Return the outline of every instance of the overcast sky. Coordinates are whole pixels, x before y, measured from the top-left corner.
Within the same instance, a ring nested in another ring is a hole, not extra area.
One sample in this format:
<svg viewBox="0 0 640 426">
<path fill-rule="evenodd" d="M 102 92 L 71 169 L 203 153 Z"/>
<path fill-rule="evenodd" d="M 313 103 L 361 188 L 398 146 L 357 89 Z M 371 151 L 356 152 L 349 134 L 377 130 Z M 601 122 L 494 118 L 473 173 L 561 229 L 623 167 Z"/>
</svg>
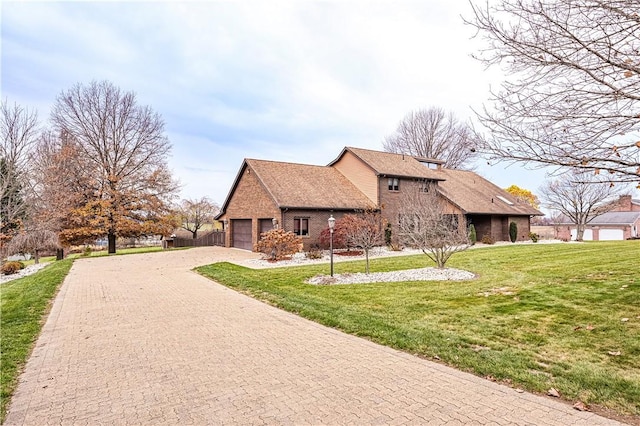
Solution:
<svg viewBox="0 0 640 426">
<path fill-rule="evenodd" d="M 490 85 L 499 85 L 499 71 L 487 71 L 469 55 L 481 46 L 459 16 L 470 14 L 466 0 L 397 1 L 139 2 L 2 2 L 1 97 L 36 109 L 45 124 L 57 95 L 75 84 L 107 79 L 124 90 L 136 92 L 140 104 L 148 105 L 163 116 L 173 147 L 170 166 L 182 185 L 182 198 L 207 196 L 222 204 L 244 157 L 325 165 L 335 158 L 345 145 L 380 150 L 384 137 L 392 133 L 406 112 L 435 105 L 454 112 L 461 120 L 469 120 L 487 98 Z M 527 171 L 521 166 L 490 166 L 480 160 L 478 172 L 503 188 L 514 183 L 535 192 L 544 180 L 544 171 Z"/>
</svg>

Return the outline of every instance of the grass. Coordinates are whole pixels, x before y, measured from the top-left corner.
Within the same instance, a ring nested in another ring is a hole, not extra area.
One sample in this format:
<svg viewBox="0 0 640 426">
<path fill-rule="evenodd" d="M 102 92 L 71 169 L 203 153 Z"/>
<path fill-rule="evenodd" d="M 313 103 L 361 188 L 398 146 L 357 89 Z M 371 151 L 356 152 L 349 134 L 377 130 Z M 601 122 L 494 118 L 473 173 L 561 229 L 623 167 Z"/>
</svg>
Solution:
<svg viewBox="0 0 640 426">
<path fill-rule="evenodd" d="M 453 256 L 447 266 L 476 272 L 478 279 L 464 282 L 413 282 L 323 286 L 305 285 L 304 280 L 321 273 L 328 274 L 328 265 L 321 265 L 265 270 L 253 270 L 227 263 L 219 263 L 198 268 L 198 272 L 225 285 L 281 308 L 326 325 L 420 356 L 440 360 L 451 366 L 534 392 L 544 393 L 554 386 L 566 400 L 579 400 L 625 415 L 640 416 L 640 241 L 546 245 L 519 245 L 470 250 Z M 371 272 L 399 270 L 433 265 L 424 255 L 371 260 Z M 336 264 L 336 273 L 364 271 L 363 261 Z"/>
<path fill-rule="evenodd" d="M 72 260 L 65 260 L 51 264 L 35 274 L 2 284 L 0 288 L 0 326 L 2 333 L 2 338 L 0 342 L 0 422 L 4 421 L 8 403 L 17 383 L 17 378 L 29 355 L 42 327 L 44 314 L 48 311 L 51 301 L 72 265 Z"/>
</svg>

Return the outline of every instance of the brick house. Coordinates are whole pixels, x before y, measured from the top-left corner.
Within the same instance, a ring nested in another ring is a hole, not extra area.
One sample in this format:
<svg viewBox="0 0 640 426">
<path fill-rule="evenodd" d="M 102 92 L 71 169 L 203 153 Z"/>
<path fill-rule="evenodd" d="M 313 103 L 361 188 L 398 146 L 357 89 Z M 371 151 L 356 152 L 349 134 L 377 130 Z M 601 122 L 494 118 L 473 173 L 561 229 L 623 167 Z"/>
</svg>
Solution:
<svg viewBox="0 0 640 426">
<path fill-rule="evenodd" d="M 327 227 L 327 219 L 331 214 L 337 219 L 348 213 L 371 209 L 379 211 L 392 227 L 398 222 L 403 191 L 435 187 L 447 203 L 447 213 L 464 215 L 469 223 L 474 223 L 479 238 L 487 234 L 497 241 L 509 240 L 508 227 L 511 221 L 518 223 L 519 240 L 528 239 L 531 216 L 543 214 L 528 204 L 519 202 L 515 197 L 473 172 L 442 168 L 442 161 L 350 147 L 345 147 L 335 160 L 325 166 L 247 159 L 243 163 L 217 218 L 223 221 L 227 230 L 226 246 L 250 249 L 257 243 L 260 233 L 272 229 L 275 224 L 302 237 L 305 248 L 317 242 L 321 231 Z"/>
<path fill-rule="evenodd" d="M 640 199 L 633 199 L 631 195 L 622 195 L 618 200 L 613 202 L 610 206 L 610 210 L 593 218 L 585 227 L 583 240 L 588 241 L 621 240 L 640 237 Z M 556 233 L 556 238 L 567 240 L 575 240 L 577 233 L 575 225 L 568 220 L 568 218 L 564 218 L 562 222 L 554 226 Z"/>
</svg>

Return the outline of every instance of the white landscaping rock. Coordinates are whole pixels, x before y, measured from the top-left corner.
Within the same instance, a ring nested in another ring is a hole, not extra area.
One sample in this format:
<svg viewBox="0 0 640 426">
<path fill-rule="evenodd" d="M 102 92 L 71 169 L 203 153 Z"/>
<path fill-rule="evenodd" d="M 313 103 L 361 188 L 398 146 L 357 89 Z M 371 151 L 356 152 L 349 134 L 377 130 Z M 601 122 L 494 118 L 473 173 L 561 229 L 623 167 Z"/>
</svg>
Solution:
<svg viewBox="0 0 640 426">
<path fill-rule="evenodd" d="M 17 279 L 30 275 L 37 272 L 48 265 L 52 262 L 45 262 L 28 266 L 18 272 L 14 274 L 8 275 L 0 274 L 0 283 L 3 283 Z"/>
<path fill-rule="evenodd" d="M 378 282 L 393 282 L 416 281 L 449 281 L 470 280 L 476 278 L 475 274 L 467 271 L 451 268 L 446 268 L 440 269 L 432 267 L 425 268 L 387 272 L 379 272 L 367 274 L 363 273 L 343 274 L 334 274 L 333 278 L 325 275 L 320 275 L 312 278 L 306 282 L 312 284 L 324 285 L 333 284 L 352 284 Z"/>
</svg>

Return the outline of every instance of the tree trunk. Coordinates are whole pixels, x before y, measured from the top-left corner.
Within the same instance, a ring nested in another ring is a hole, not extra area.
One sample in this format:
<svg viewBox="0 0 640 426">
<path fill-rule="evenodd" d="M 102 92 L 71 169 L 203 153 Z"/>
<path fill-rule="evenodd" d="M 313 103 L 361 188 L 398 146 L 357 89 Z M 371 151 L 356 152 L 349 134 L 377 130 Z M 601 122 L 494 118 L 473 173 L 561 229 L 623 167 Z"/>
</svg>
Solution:
<svg viewBox="0 0 640 426">
<path fill-rule="evenodd" d="M 192 237 L 194 240 L 197 239 L 197 230 L 193 231 L 191 231 L 192 233 Z"/>
<path fill-rule="evenodd" d="M 366 274 L 369 274 L 369 250 L 367 249 L 365 249 L 366 266 L 365 271 L 366 269 Z"/>
<path fill-rule="evenodd" d="M 115 254 L 116 252 L 116 235 L 111 230 L 108 234 L 108 253 L 111 254 Z"/>
<path fill-rule="evenodd" d="M 583 241 L 584 229 L 584 225 L 580 224 L 578 224 L 576 228 L 576 241 Z"/>
<path fill-rule="evenodd" d="M 37 250 L 34 250 L 34 264 L 39 264 L 40 257 L 39 250 L 35 249 Z"/>
</svg>

